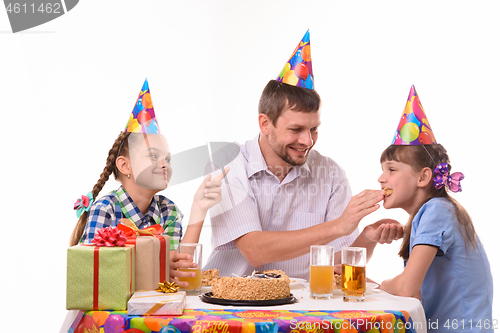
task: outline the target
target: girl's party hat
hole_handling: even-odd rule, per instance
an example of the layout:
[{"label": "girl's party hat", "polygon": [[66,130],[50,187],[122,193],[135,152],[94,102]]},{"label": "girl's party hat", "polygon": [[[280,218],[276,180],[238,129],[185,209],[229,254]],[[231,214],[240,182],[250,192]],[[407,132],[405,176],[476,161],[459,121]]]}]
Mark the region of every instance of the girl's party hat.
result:
[{"label": "girl's party hat", "polygon": [[314,81],[312,68],[310,44],[310,40],[309,29],[307,31],[302,39],[283,68],[276,80],[293,86],[301,87],[310,89],[314,89]]},{"label": "girl's party hat", "polygon": [[148,83],[147,78],[144,83],[129,119],[124,132],[143,133],[160,134],[160,132],[156,118],[152,102]]},{"label": "girl's party hat", "polygon": [[430,125],[414,86],[412,85],[404,111],[391,144],[394,145],[418,145],[435,144],[437,143]]}]

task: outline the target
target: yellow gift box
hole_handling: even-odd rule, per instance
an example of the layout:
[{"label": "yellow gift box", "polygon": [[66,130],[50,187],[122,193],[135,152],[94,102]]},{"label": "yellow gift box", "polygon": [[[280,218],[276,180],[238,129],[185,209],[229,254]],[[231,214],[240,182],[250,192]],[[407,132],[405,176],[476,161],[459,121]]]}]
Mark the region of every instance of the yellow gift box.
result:
[{"label": "yellow gift box", "polygon": [[128,302],[127,311],[129,315],[142,315],[146,316],[151,315],[182,315],[186,302],[186,293],[183,291],[172,293],[165,293],[154,291],[136,291]]}]

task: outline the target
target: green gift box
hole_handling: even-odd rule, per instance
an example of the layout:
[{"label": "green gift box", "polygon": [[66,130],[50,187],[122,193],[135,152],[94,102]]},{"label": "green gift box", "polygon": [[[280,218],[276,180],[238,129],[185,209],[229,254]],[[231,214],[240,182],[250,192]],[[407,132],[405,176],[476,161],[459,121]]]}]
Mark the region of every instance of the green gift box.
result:
[{"label": "green gift box", "polygon": [[73,309],[80,310],[126,310],[128,301],[135,290],[135,246],[131,245],[127,245],[122,247],[100,247],[92,246],[78,245],[69,248],[67,258],[67,291],[66,308],[69,310]]}]

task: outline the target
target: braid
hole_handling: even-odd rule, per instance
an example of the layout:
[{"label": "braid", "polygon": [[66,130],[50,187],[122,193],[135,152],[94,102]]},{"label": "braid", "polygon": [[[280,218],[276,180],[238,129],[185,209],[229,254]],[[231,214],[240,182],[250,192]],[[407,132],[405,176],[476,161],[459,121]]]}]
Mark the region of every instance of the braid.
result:
[{"label": "braid", "polygon": [[[126,138],[131,134],[127,132],[121,132],[120,134],[109,151],[105,166],[97,182],[92,189],[92,193],[94,200],[95,200],[112,173],[116,179],[118,175],[118,171],[116,167],[116,158],[119,156],[128,156],[128,146]],[[87,220],[88,214],[85,210],[80,217],[72,233],[70,240],[70,246],[73,246],[77,244],[83,234]]]},{"label": "braid", "polygon": [[112,147],[109,151],[105,166],[97,182],[92,189],[92,193],[95,199],[102,189],[112,173],[116,179],[118,176],[118,171],[116,167],[116,158],[121,155],[122,156],[128,155],[128,149],[120,149],[124,144],[125,139],[128,137],[129,133],[127,132],[121,132],[117,139],[115,141]]},{"label": "braid", "polygon": [[[447,150],[440,144],[436,144],[432,146],[437,159],[436,163],[448,163],[448,170],[451,171],[451,166],[449,162],[450,162],[449,155],[448,157]],[[435,168],[437,165],[433,167]]]}]

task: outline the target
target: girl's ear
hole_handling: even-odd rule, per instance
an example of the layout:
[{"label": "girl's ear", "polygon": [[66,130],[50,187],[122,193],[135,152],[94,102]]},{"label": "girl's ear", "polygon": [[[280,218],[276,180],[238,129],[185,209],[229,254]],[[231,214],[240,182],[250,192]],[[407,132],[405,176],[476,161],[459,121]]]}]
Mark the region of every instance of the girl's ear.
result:
[{"label": "girl's ear", "polygon": [[420,172],[420,176],[418,182],[418,187],[422,187],[423,188],[427,186],[432,179],[433,175],[433,173],[431,169],[427,167]]},{"label": "girl's ear", "polygon": [[118,170],[120,173],[126,175],[124,176],[131,175],[131,166],[130,159],[126,157],[122,156],[119,156],[116,160],[116,166]]},{"label": "girl's ear", "polygon": [[259,127],[261,131],[264,135],[269,135],[269,130],[268,128],[270,124],[271,126],[271,122],[268,116],[264,114],[260,113],[258,118],[259,126]]}]

